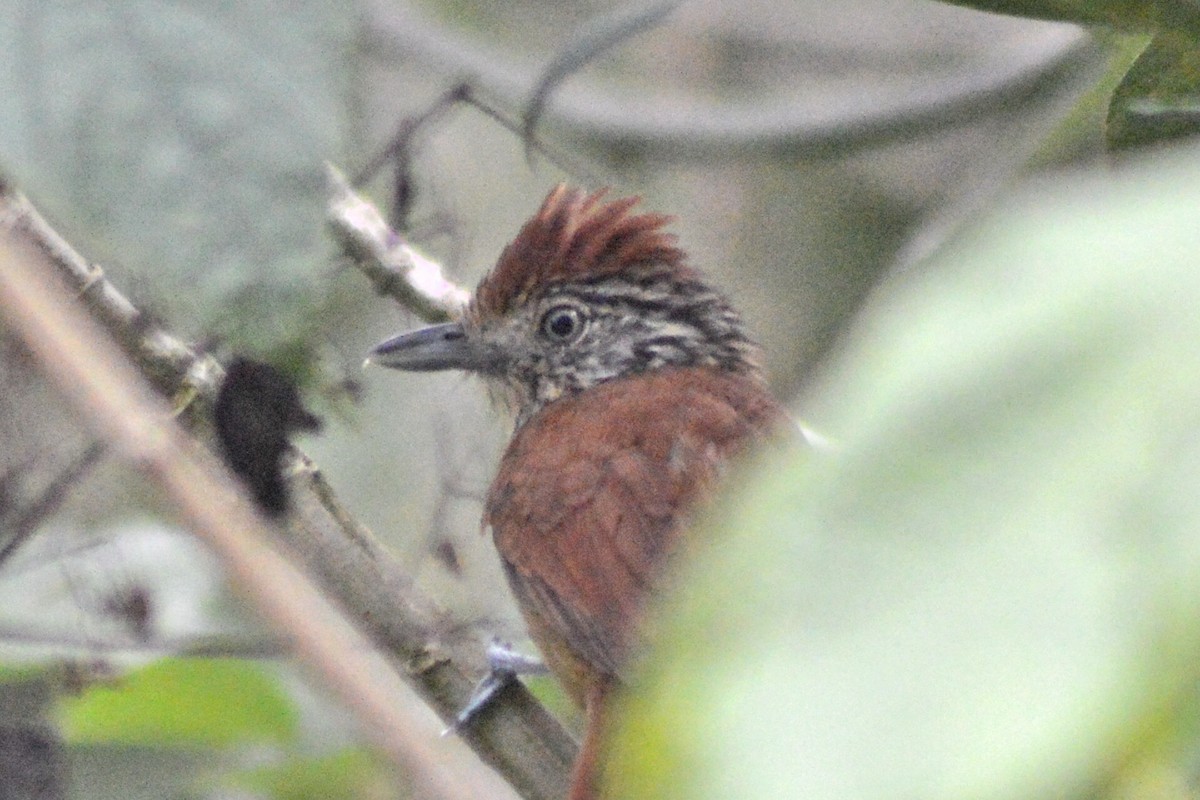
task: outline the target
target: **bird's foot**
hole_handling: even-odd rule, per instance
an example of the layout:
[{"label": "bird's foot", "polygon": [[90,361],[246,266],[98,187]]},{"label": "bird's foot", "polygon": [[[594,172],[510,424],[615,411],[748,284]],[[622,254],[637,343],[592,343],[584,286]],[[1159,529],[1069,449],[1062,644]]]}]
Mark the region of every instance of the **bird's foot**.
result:
[{"label": "bird's foot", "polygon": [[443,731],[443,736],[459,732],[472,722],[495,698],[509,682],[515,680],[518,675],[538,675],[548,673],[548,668],[540,659],[522,654],[512,649],[510,644],[495,639],[487,648],[486,656],[490,671],[476,686],[467,702],[457,715],[450,726]]},{"label": "bird's foot", "polygon": [[494,672],[504,672],[514,675],[541,675],[548,674],[548,668],[540,658],[523,654],[513,649],[510,643],[494,639],[489,645],[486,651],[486,656],[490,669]]}]

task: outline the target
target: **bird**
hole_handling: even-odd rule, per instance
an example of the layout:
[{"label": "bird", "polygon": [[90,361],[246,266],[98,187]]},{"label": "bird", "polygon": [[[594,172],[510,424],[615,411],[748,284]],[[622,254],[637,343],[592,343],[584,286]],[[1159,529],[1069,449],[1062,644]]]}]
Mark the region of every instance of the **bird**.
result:
[{"label": "bird", "polygon": [[406,371],[459,370],[482,377],[492,397],[514,420],[513,431],[486,496],[482,523],[490,531],[510,587],[533,640],[549,668],[584,713],[585,731],[571,779],[568,800],[594,800],[601,791],[605,742],[611,726],[611,701],[626,682],[634,654],[644,645],[646,605],[663,586],[665,573],[688,547],[690,525],[737,458],[758,445],[790,439],[796,425],[767,387],[760,350],[728,298],[693,267],[668,226],[674,218],[660,213],[635,213],[640,197],[606,200],[607,190],[589,192],[560,183],[522,227],[478,285],[460,319],[393,336],[374,348],[368,361]]}]

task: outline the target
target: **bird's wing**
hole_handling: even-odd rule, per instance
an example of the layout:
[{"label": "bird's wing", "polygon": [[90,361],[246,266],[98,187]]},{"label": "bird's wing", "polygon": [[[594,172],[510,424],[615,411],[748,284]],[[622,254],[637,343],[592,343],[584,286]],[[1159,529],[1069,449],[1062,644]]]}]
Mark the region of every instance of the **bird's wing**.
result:
[{"label": "bird's wing", "polygon": [[[677,547],[690,512],[705,498],[729,459],[752,439],[788,427],[785,414],[763,387],[707,370],[688,369],[613,381],[549,405],[516,432],[489,493],[485,516],[532,634],[554,668],[556,649],[566,648],[568,657],[589,670],[619,677],[646,595]],[[663,407],[663,396],[674,398],[669,407]]]}]

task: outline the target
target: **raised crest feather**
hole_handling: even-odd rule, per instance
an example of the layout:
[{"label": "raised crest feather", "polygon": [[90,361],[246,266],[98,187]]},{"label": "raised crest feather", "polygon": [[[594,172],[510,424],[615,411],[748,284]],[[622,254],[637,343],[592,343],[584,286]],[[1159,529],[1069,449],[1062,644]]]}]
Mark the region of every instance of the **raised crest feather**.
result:
[{"label": "raised crest feather", "polygon": [[560,184],[550,192],[536,215],[524,225],[516,237],[502,252],[495,266],[477,288],[469,313],[478,319],[503,315],[529,298],[532,292],[561,281],[597,278],[643,266],[683,270],[684,252],[677,247],[675,235],[662,230],[673,218],[658,213],[630,214],[640,197],[629,197],[602,203],[606,190],[589,193]]}]

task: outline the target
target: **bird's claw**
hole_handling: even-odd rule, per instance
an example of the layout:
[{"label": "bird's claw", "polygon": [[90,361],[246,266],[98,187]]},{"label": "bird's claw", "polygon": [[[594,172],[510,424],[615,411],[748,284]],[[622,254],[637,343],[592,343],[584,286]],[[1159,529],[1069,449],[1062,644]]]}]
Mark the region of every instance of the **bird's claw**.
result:
[{"label": "bird's claw", "polygon": [[442,732],[442,736],[459,732],[467,726],[489,705],[508,683],[516,679],[518,675],[538,675],[547,673],[549,668],[539,659],[522,654],[514,650],[506,643],[495,640],[487,648],[486,655],[489,666],[489,672],[476,686],[467,702],[454,719],[450,726]]},{"label": "bird's claw", "polygon": [[513,649],[509,643],[494,639],[489,645],[486,651],[486,656],[491,672],[506,672],[513,675],[543,675],[549,672],[548,667],[539,658],[523,654]]}]

